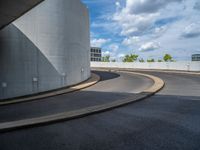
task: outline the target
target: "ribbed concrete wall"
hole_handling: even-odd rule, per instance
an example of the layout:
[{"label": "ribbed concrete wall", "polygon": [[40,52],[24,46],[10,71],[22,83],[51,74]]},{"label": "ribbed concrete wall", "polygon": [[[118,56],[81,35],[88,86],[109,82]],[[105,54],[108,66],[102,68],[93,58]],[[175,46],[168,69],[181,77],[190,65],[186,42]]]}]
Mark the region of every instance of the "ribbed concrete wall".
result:
[{"label": "ribbed concrete wall", "polygon": [[89,78],[90,76],[90,59],[89,53],[90,49],[89,40],[89,21],[87,9],[79,0],[46,0],[40,4],[17,20],[12,24],[0,31],[0,84],[1,82],[0,91],[0,99],[3,99],[20,96],[41,92],[76,84]]}]

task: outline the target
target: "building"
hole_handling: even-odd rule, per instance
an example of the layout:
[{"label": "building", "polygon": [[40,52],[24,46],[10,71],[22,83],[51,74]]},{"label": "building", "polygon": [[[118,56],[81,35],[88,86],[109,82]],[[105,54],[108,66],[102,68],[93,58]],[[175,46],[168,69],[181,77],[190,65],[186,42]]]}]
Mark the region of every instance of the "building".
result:
[{"label": "building", "polygon": [[200,61],[200,54],[193,54],[192,57],[192,61]]},{"label": "building", "polygon": [[[36,6],[30,9],[27,8],[28,12],[22,13],[21,16],[17,17],[15,21],[4,26],[4,23],[0,29],[0,66],[1,70],[0,77],[0,99],[6,99],[39,93],[64,87],[77,84],[88,79],[90,76],[90,42],[89,21],[88,8],[79,0],[44,0]],[[13,11],[15,10],[4,8],[0,13],[0,17],[8,12],[3,13],[3,11]],[[22,9],[16,7],[16,11]],[[5,4],[10,4],[5,0]],[[25,4],[24,0],[21,4]],[[4,1],[2,0],[1,5]],[[14,9],[15,7],[10,7]],[[4,19],[0,21],[1,23]]]},{"label": "building", "polygon": [[95,47],[91,47],[91,61],[93,61],[100,62],[102,58],[102,52],[101,48]]}]

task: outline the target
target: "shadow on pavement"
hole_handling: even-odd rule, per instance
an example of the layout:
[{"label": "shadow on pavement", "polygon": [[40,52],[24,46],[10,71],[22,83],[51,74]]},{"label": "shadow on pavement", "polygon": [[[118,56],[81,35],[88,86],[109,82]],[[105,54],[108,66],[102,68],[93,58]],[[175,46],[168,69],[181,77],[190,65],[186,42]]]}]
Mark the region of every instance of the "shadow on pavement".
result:
[{"label": "shadow on pavement", "polygon": [[120,75],[116,73],[111,72],[99,71],[91,71],[94,73],[98,74],[100,77],[100,81],[104,81],[109,80],[120,77]]},{"label": "shadow on pavement", "polygon": [[36,149],[41,150],[45,149],[52,150],[58,149],[61,150],[71,149],[82,150],[123,150],[146,150],[144,149],[153,150],[186,150],[190,149],[194,150],[198,150],[200,146],[200,104],[199,97],[174,96],[156,95],[145,100],[116,109],[95,115],[70,121],[57,123],[55,124],[22,130],[1,134],[0,139],[0,145],[2,150],[8,150],[20,148],[22,150],[27,150],[25,149],[34,150]]},{"label": "shadow on pavement", "polygon": [[137,95],[135,94],[127,93],[107,92],[86,91],[81,91],[77,92],[71,93],[55,96],[55,97],[44,98],[43,100],[34,101],[30,101],[25,103],[20,103],[11,105],[1,106],[0,109],[0,122],[12,121],[17,120],[35,117],[38,117],[46,115],[50,115],[63,112],[75,110],[87,107],[104,104],[118,100],[124,99],[133,96]]}]

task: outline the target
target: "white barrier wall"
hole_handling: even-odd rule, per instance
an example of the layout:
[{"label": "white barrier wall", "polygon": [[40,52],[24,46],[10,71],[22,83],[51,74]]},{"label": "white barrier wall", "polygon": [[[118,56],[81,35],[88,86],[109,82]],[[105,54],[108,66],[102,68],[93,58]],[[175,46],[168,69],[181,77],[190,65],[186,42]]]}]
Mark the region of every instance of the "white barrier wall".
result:
[{"label": "white barrier wall", "polygon": [[114,62],[91,62],[91,67],[104,68],[117,68],[134,69],[152,69],[169,70],[173,70],[190,71],[200,71],[200,62],[182,61],[178,62],[156,62],[150,63],[146,62],[144,63],[136,62],[132,63]]}]

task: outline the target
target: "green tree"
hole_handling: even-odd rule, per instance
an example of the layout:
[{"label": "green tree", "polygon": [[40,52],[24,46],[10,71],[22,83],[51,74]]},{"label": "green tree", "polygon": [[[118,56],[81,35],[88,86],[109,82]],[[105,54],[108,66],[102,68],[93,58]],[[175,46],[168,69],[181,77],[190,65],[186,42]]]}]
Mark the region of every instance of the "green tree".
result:
[{"label": "green tree", "polygon": [[173,60],[172,56],[169,54],[165,54],[163,58],[164,61],[167,62],[172,62]]},{"label": "green tree", "polygon": [[163,62],[163,61],[159,59],[158,62]]},{"label": "green tree", "polygon": [[143,63],[144,62],[146,61],[142,58],[138,60],[140,61],[139,62]]},{"label": "green tree", "polygon": [[110,55],[106,55],[108,56],[103,56],[102,58],[102,62],[110,62]]},{"label": "green tree", "polygon": [[137,61],[137,60],[139,56],[134,54],[129,54],[131,55],[125,55],[124,59],[123,57],[123,62],[133,62]]},{"label": "green tree", "polygon": [[147,62],[154,62],[156,61],[152,58],[153,59],[148,59]]}]

